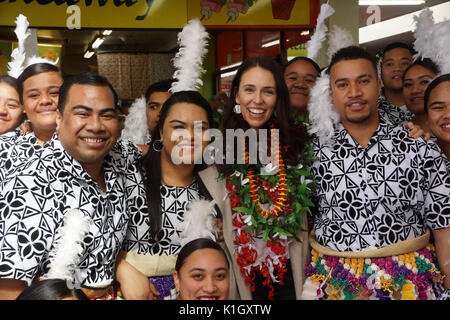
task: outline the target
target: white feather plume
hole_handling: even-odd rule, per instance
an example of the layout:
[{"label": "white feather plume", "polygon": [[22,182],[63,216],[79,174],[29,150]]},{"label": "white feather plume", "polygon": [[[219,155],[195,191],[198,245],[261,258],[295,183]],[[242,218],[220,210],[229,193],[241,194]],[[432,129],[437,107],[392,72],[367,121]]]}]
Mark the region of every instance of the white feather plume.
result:
[{"label": "white feather plume", "polygon": [[439,66],[440,70],[440,74],[446,74],[450,73],[450,20],[447,20],[434,25],[431,36],[433,40],[433,51],[430,58]]},{"label": "white feather plume", "polygon": [[414,47],[417,53],[414,57],[415,60],[419,57],[432,59],[440,68],[440,74],[450,73],[450,20],[448,20],[435,24],[432,14],[432,11],[428,8],[426,8],[420,12],[419,16],[414,17],[416,24],[415,38]]},{"label": "white feather plume", "polygon": [[15,31],[18,41],[18,47],[14,49],[11,55],[11,60],[8,64],[8,75],[9,75],[15,78],[18,78],[24,69],[23,65],[25,61],[26,56],[25,47],[25,41],[30,34],[28,30],[29,23],[27,19],[24,15],[20,14],[15,20],[16,26]]},{"label": "white feather plume", "polygon": [[56,66],[59,60],[59,58],[58,58],[54,61],[43,57],[37,56],[32,56],[26,60],[26,64],[25,68],[31,65],[39,63],[44,63],[51,64]]},{"label": "white feather plume", "polygon": [[416,27],[414,35],[416,40],[414,42],[414,49],[418,52],[414,57],[415,60],[419,57],[426,57],[431,55],[432,49],[430,46],[432,28],[434,25],[433,13],[428,7],[421,11],[419,15],[413,17]]},{"label": "white feather plume", "polygon": [[73,276],[74,268],[77,264],[80,257],[83,252],[83,246],[82,242],[92,223],[92,220],[81,213],[79,209],[72,209],[64,214],[64,221],[63,225],[59,227],[55,238],[56,240],[54,246],[49,255],[51,259],[51,264],[50,269],[44,277],[46,279],[61,279],[72,280]]},{"label": "white feather plume", "polygon": [[341,49],[355,44],[354,40],[351,34],[346,30],[336,25],[334,25],[332,30],[329,35],[329,47],[327,53],[330,62],[332,57],[335,53]]},{"label": "white feather plume", "polygon": [[307,57],[313,60],[316,58],[319,51],[322,45],[322,42],[325,40],[328,29],[326,25],[325,20],[336,11],[329,5],[325,3],[321,5],[320,11],[317,20],[316,28],[314,34],[307,43]]},{"label": "white feather plume", "polygon": [[331,143],[333,138],[335,129],[340,120],[340,117],[332,101],[329,75],[323,70],[320,77],[317,79],[316,83],[310,92],[310,97],[308,105],[309,118],[311,125],[308,131],[310,134],[314,134],[320,138],[323,143]]},{"label": "white feather plume", "polygon": [[121,139],[125,140],[129,140],[137,144],[147,144],[150,140],[150,134],[147,121],[146,112],[146,102],[145,97],[140,97],[135,100],[129,108],[129,112],[125,120],[124,127],[121,134]]},{"label": "white feather plume", "polygon": [[202,238],[211,238],[212,240],[216,240],[217,230],[215,226],[216,218],[217,214],[214,207],[216,205],[214,200],[210,201],[201,199],[202,200],[196,200],[191,202],[185,212],[184,217],[184,221],[177,226],[177,230],[181,231],[180,240],[182,246],[195,239]]},{"label": "white feather plume", "polygon": [[200,76],[206,71],[202,67],[203,58],[206,54],[209,35],[199,19],[196,18],[189,21],[178,35],[179,50],[173,60],[174,66],[176,70],[173,76],[176,80],[172,85],[170,90],[172,93],[180,91],[196,91],[203,83]]}]

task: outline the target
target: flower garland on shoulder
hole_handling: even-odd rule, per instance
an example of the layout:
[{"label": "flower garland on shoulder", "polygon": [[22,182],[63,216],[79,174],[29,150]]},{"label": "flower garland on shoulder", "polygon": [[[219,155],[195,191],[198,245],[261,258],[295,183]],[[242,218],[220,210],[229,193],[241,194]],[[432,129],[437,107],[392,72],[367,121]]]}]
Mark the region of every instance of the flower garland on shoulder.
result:
[{"label": "flower garland on shoulder", "polygon": [[[245,276],[245,281],[250,284],[251,293],[255,290],[255,274],[259,273],[264,277],[263,286],[269,286],[269,300],[274,298],[273,282],[283,285],[284,275],[287,271],[286,266],[289,242],[294,238],[298,241],[297,234],[299,230],[307,232],[303,227],[302,211],[311,214],[310,208],[314,205],[309,198],[312,193],[313,182],[310,177],[310,173],[305,169],[307,164],[312,161],[313,153],[311,145],[307,142],[301,163],[294,167],[284,165],[281,149],[287,150],[288,147],[279,147],[275,154],[279,164],[275,167],[276,174],[267,174],[267,166],[248,163],[248,152],[245,150],[245,163],[231,165],[223,175],[227,179],[226,187],[229,194],[233,214],[232,219],[233,229],[235,233],[235,242],[237,246],[237,261],[240,266],[241,273]],[[275,128],[271,128],[271,135],[273,144]]]}]

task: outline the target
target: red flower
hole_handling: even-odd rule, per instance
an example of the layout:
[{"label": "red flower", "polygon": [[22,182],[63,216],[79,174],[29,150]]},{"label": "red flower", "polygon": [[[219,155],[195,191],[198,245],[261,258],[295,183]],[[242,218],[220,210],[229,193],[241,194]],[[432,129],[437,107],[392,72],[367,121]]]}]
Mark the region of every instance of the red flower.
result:
[{"label": "red flower", "polygon": [[245,244],[251,241],[252,239],[251,235],[250,235],[246,232],[245,231],[241,231],[239,238],[236,234],[236,241],[240,244]]},{"label": "red flower", "polygon": [[256,261],[257,255],[256,251],[255,250],[251,250],[247,248],[242,248],[241,252],[238,256],[237,261],[238,262],[240,266],[244,267],[252,264]]},{"label": "red flower", "polygon": [[270,247],[273,252],[278,255],[282,255],[285,254],[285,246],[280,243],[281,242],[273,242],[269,240],[267,242],[267,246]]}]

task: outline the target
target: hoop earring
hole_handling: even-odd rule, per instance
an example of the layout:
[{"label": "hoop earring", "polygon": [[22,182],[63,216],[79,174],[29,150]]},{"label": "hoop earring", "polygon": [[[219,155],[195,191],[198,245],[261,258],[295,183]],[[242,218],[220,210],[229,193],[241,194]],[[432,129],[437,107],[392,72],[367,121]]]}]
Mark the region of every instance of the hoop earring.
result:
[{"label": "hoop earring", "polygon": [[161,152],[162,148],[163,148],[163,144],[161,140],[155,140],[153,143],[152,147],[155,152]]},{"label": "hoop earring", "polygon": [[241,114],[241,108],[240,104],[236,104],[233,109],[234,113],[239,114]]}]

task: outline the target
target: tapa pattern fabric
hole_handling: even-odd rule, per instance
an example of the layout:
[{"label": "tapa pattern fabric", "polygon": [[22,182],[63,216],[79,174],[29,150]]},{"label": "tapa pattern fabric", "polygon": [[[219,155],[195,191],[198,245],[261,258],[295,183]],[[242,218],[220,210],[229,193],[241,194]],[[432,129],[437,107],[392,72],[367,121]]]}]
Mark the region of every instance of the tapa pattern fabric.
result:
[{"label": "tapa pattern fabric", "polygon": [[[0,135],[0,182],[3,181],[9,172],[14,171],[14,168],[22,162],[26,161],[42,150],[42,148],[39,144],[33,132],[22,134],[18,131],[14,131]],[[44,146],[49,145],[46,142]]]},{"label": "tapa pattern fabric", "polygon": [[140,215],[136,215],[130,222],[126,240],[124,242],[124,250],[140,254],[167,255],[177,255],[181,248],[180,239],[180,231],[176,231],[179,224],[184,221],[184,214],[189,203],[200,198],[197,178],[194,178],[193,182],[187,187],[161,185],[161,200],[162,224],[160,232],[158,233],[156,241],[150,241],[150,224],[149,215],[146,213]]},{"label": "tapa pattern fabric", "polygon": [[315,155],[318,159],[311,168],[313,175],[318,182],[317,199],[318,209],[314,224],[316,240],[328,248],[339,251],[359,251],[371,247],[379,248],[405,240],[417,237],[424,234],[427,227],[433,229],[450,227],[450,175],[448,161],[434,143],[408,137],[408,130],[400,126],[396,127],[382,119],[366,148],[361,147],[351,136],[339,122],[333,146],[322,144],[318,139],[314,140]]},{"label": "tapa pattern fabric", "polygon": [[407,110],[405,111],[398,107],[392,104],[387,100],[385,96],[381,95],[378,100],[378,110],[380,117],[393,124],[396,125],[409,121],[415,116],[411,111]]},{"label": "tapa pattern fabric", "polygon": [[5,180],[0,189],[0,278],[23,280],[30,284],[35,276],[47,273],[51,260],[48,255],[54,244],[56,231],[62,225],[64,212],[77,208],[85,215],[91,218],[93,222],[83,242],[83,252],[76,267],[78,280],[84,286],[96,288],[105,287],[112,283],[115,273],[115,259],[124,239],[130,217],[146,210],[145,193],[137,160],[141,157],[141,150],[131,143],[117,143],[106,157],[104,163],[104,174],[106,186],[105,193],[77,161],[64,150],[55,134],[48,147],[44,148],[38,155],[19,165]]}]

